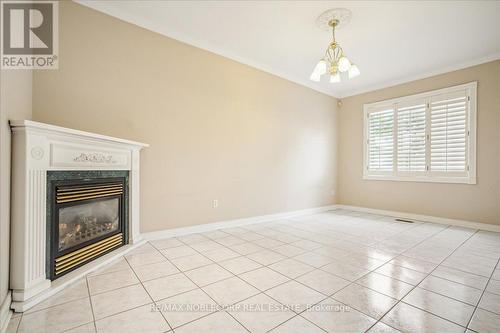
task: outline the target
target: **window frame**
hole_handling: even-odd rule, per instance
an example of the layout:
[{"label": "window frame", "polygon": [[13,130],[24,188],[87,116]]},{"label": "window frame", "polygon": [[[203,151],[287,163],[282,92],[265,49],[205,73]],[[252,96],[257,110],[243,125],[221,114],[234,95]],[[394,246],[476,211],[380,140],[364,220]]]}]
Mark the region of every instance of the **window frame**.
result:
[{"label": "window frame", "polygon": [[[363,106],[363,180],[369,180],[402,181],[471,184],[476,184],[476,174],[477,108],[477,81],[464,84],[430,91],[422,93],[365,104]],[[466,90],[469,97],[468,102],[467,127],[468,135],[466,147],[466,160],[468,168],[462,175],[452,174],[448,175],[444,172],[434,171],[430,170],[430,109],[429,104],[432,97],[444,94],[456,92]],[[426,171],[398,171],[397,164],[398,157],[397,152],[397,121],[397,104],[409,104],[416,103],[422,100],[426,100],[426,123],[425,127],[426,137],[426,148],[425,152],[426,164]],[[369,122],[368,117],[370,113],[379,111],[385,108],[394,108],[393,123],[393,171],[371,171],[368,169],[369,161],[369,156],[368,152],[369,146]]]}]

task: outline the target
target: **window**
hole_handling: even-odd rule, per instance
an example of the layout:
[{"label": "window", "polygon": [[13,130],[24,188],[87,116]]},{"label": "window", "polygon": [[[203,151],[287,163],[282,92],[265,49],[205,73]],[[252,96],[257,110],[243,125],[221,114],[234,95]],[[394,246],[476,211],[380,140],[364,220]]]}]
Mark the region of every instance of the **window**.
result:
[{"label": "window", "polygon": [[393,119],[394,110],[391,108],[387,108],[387,109],[374,112],[371,115],[371,120],[369,126],[369,139],[370,143],[369,154],[370,157],[369,162],[369,169],[375,171],[392,171],[393,167],[393,132],[394,128]]},{"label": "window", "polygon": [[396,180],[411,181],[464,183],[475,184],[475,164],[476,96],[477,82],[471,83],[415,95],[364,105],[365,122],[364,127],[364,179]]}]

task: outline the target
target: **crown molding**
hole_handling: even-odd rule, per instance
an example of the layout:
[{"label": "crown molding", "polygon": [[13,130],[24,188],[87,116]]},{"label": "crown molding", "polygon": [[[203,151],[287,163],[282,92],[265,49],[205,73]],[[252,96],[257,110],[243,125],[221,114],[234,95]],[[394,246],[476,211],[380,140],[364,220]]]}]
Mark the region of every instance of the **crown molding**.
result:
[{"label": "crown molding", "polygon": [[456,64],[442,68],[428,71],[414,75],[405,76],[397,79],[392,79],[362,88],[357,89],[353,89],[346,93],[337,93],[320,85],[314,83],[307,77],[305,78],[294,76],[272,68],[259,62],[232,53],[225,50],[221,50],[218,46],[201,39],[193,38],[177,31],[168,30],[128,12],[124,11],[113,5],[113,1],[107,2],[103,1],[73,0],[73,2],[98,11],[123,21],[157,33],[185,44],[190,45],[257,69],[279,77],[289,81],[335,98],[340,99],[394,86],[430,77],[500,59],[500,52],[492,54],[488,56]]},{"label": "crown molding", "polygon": [[500,59],[500,52],[492,55],[469,61],[445,67],[440,69],[429,71],[415,75],[412,75],[397,79],[393,80],[389,80],[375,85],[371,85],[365,88],[355,89],[351,92],[346,94],[342,94],[336,97],[340,99],[354,96],[378,90],[396,86],[402,84],[428,78],[442,74],[444,74],[455,71],[494,61]]},{"label": "crown molding", "polygon": [[136,16],[109,5],[114,1],[106,2],[97,2],[85,0],[72,0],[74,2],[106,14],[113,17],[126,22],[160,34],[177,41],[215,54],[257,69],[294,83],[311,89],[335,98],[339,98],[333,92],[321,86],[314,83],[307,78],[306,80],[285,73],[281,71],[275,70],[266,65],[221,49],[217,46],[204,40],[193,38],[185,34],[175,31],[169,30],[168,32],[163,28],[150,22],[147,22]]}]

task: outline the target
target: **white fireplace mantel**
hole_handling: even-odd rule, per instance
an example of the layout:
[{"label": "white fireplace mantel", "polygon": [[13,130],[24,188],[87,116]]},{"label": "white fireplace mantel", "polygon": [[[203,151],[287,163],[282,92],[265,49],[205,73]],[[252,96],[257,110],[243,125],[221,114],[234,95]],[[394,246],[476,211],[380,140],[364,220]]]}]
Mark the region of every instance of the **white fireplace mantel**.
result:
[{"label": "white fireplace mantel", "polygon": [[12,203],[11,226],[11,270],[10,283],[13,304],[22,311],[26,308],[23,304],[34,303],[34,299],[51,287],[52,284],[46,273],[46,224],[46,173],[51,170],[129,170],[129,244],[137,243],[140,239],[139,192],[139,154],[141,149],[149,146],[146,144],[32,121],[22,120],[20,121],[10,121],[12,132]]}]

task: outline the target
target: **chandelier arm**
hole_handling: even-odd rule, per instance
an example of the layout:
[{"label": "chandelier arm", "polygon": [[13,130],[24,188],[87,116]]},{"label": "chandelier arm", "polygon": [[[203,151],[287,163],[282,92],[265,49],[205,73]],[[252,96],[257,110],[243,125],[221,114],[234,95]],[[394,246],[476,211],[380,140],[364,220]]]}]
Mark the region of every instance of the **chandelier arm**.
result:
[{"label": "chandelier arm", "polygon": [[[343,48],[336,42],[336,28],[341,27],[347,23],[351,17],[351,13],[349,10],[341,8],[337,8],[326,11],[317,18],[317,24],[322,30],[331,31],[331,36],[332,40],[325,51],[322,61],[325,63],[318,63],[318,66],[328,66],[327,68],[330,75],[330,82],[334,83],[341,81],[340,77],[342,73],[346,72],[352,64],[344,54]],[[353,74],[349,70],[349,78],[359,75],[359,71],[356,66]],[[310,79],[314,81],[319,81],[317,73],[314,71]],[[321,71],[322,73],[325,67],[321,67]],[[339,66],[342,70],[341,72]]]},{"label": "chandelier arm", "polygon": [[341,47],[337,45],[334,49],[330,48],[331,52],[331,59],[336,62],[340,58],[343,53],[343,51]]},{"label": "chandelier arm", "polygon": [[331,65],[334,61],[335,62],[336,57],[335,50],[330,47],[327,50],[328,61]]},{"label": "chandelier arm", "polygon": [[323,59],[325,60],[329,60],[330,59],[330,55],[329,53],[330,49],[329,47],[325,50],[325,54]]},{"label": "chandelier arm", "polygon": [[338,44],[339,54],[339,58],[342,57],[344,53],[343,52],[343,48],[339,45]]}]

